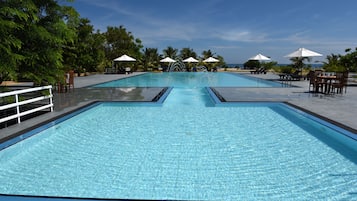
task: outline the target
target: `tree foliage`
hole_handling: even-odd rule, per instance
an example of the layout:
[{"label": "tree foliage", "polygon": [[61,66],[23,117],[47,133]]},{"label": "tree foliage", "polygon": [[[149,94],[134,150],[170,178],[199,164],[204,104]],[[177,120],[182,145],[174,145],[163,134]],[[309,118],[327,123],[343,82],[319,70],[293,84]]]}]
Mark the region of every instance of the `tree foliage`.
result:
[{"label": "tree foliage", "polygon": [[159,64],[160,57],[158,53],[158,49],[156,48],[145,48],[144,52],[143,63],[146,69],[147,68],[153,68],[158,66]]},{"label": "tree foliage", "polygon": [[16,79],[18,67],[17,63],[25,58],[20,51],[24,43],[18,35],[25,29],[25,25],[34,21],[39,20],[35,14],[37,9],[34,3],[30,1],[22,1],[10,0],[8,1],[0,1],[0,83],[4,80],[9,78]]},{"label": "tree foliage", "polygon": [[7,1],[1,1],[0,22],[2,26],[1,30],[2,46],[0,51],[1,57],[6,57],[7,59],[1,59],[0,73],[8,72],[12,79],[20,79],[31,80],[37,85],[45,83],[53,83],[58,79],[58,75],[63,71],[62,59],[63,47],[74,40],[75,35],[74,31],[67,26],[66,21],[67,17],[77,15],[77,13],[72,7],[61,6],[54,0],[39,0],[35,1],[27,0],[22,1],[14,0]]},{"label": "tree foliage", "polygon": [[101,66],[103,66],[104,55],[104,46],[105,38],[103,34],[98,31],[94,34],[94,29],[89,20],[85,18],[81,18],[78,23],[73,26],[76,31],[76,36],[75,41],[66,47],[66,51],[64,53],[64,62],[66,71],[72,69],[79,73],[87,71],[92,72],[98,71],[102,71]]},{"label": "tree foliage", "polygon": [[355,48],[355,51],[351,51],[351,49],[349,48],[345,50],[346,54],[344,55],[334,55],[336,54],[327,55],[326,58],[327,61],[323,63],[323,68],[327,71],[342,72],[347,71],[356,72],[357,70],[357,48]]},{"label": "tree foliage", "polygon": [[215,55],[210,51],[212,50],[206,50],[202,52],[202,57],[203,55],[202,59],[206,59],[210,57],[213,57]]},{"label": "tree foliage", "polygon": [[340,64],[346,69],[344,70],[355,72],[357,71],[357,46],[354,51],[351,51],[351,49],[346,49],[346,51],[344,51],[348,54],[341,56],[340,57]]},{"label": "tree foliage", "polygon": [[339,58],[340,60],[340,55],[330,54],[332,55],[327,55],[326,58],[327,62],[324,62],[323,66],[324,70],[331,72],[342,72],[344,71],[344,67],[340,64]]},{"label": "tree foliage", "polygon": [[104,34],[106,40],[105,43],[105,56],[108,61],[111,61],[116,58],[124,54],[126,54],[136,58],[140,58],[140,49],[143,47],[140,39],[136,39],[132,34],[132,33],[127,31],[123,26],[117,27],[113,27],[109,26]]},{"label": "tree foliage", "polygon": [[164,57],[169,57],[173,59],[177,59],[177,57],[178,49],[176,49],[170,46],[167,47],[167,48],[163,50],[163,53]]},{"label": "tree foliage", "polygon": [[301,70],[305,67],[304,61],[307,60],[305,61],[309,62],[311,61],[311,57],[293,57],[289,59],[293,62],[292,63],[291,67],[296,69]]},{"label": "tree foliage", "polygon": [[37,84],[53,83],[59,79],[57,75],[63,73],[63,66],[62,59],[63,49],[68,43],[72,43],[75,38],[75,31],[66,24],[65,19],[69,16],[74,16],[78,15],[77,12],[69,7],[63,7],[57,4],[56,0],[49,0],[45,1],[34,1],[36,8],[36,13],[38,20],[32,22],[24,25],[24,30],[19,34],[23,44],[20,53],[25,57],[22,61],[18,63],[19,70],[21,73],[21,78],[33,81]]},{"label": "tree foliage", "polygon": [[195,53],[193,49],[189,48],[182,48],[180,51],[180,52],[179,56],[183,59],[185,59],[190,57],[197,58],[197,55],[196,51]]},{"label": "tree foliage", "polygon": [[259,68],[260,66],[260,62],[256,60],[249,60],[243,64],[244,66],[244,68],[249,69]]}]

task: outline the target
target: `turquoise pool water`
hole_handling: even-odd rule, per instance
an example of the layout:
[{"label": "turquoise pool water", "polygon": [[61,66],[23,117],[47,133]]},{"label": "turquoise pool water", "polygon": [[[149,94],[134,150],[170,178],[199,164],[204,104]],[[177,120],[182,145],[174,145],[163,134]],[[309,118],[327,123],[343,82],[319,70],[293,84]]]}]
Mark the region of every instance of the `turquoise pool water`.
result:
[{"label": "turquoise pool water", "polygon": [[282,87],[281,83],[273,82],[255,78],[249,77],[242,75],[230,73],[226,73],[218,72],[220,73],[200,72],[193,73],[191,72],[170,72],[165,73],[146,73],[138,76],[130,77],[125,79],[121,79],[97,85],[94,87],[208,87],[206,86],[215,87]]},{"label": "turquoise pool water", "polygon": [[47,129],[0,151],[0,194],[10,194],[91,198],[102,198],[178,200],[353,200],[357,198],[357,142],[339,132],[332,126],[324,126],[306,114],[281,103],[235,103],[215,105],[206,88],[173,88],[162,104],[132,103],[103,103],[92,106],[58,122],[49,124]]}]

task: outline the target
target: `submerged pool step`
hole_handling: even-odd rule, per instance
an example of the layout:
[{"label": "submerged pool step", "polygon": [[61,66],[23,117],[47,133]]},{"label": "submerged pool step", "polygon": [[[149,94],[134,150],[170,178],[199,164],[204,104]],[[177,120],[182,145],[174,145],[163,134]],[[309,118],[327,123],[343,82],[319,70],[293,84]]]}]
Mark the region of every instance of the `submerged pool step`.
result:
[{"label": "submerged pool step", "polygon": [[213,103],[209,94],[208,93],[206,88],[173,88],[168,96],[164,102],[164,106],[202,106],[206,107],[209,106],[213,106]]}]

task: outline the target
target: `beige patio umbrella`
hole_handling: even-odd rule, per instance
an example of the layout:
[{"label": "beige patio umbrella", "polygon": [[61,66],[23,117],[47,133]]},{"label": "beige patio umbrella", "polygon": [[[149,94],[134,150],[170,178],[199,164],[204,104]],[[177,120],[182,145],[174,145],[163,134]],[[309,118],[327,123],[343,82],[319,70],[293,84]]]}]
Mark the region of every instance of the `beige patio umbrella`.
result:
[{"label": "beige patio umbrella", "polygon": [[[202,62],[209,63],[215,63],[219,62],[219,60],[213,57],[210,57],[206,59]],[[217,68],[215,67],[211,68],[214,70],[212,71],[217,71]],[[210,70],[210,68],[209,68],[206,70]],[[210,67],[210,65],[208,66]]]},{"label": "beige patio umbrella", "polygon": [[192,57],[191,57],[184,59],[183,62],[192,63],[196,63],[200,62],[196,59]]},{"label": "beige patio umbrella", "polygon": [[113,60],[116,61],[135,61],[137,60],[133,58],[125,54]]},{"label": "beige patio umbrella", "polygon": [[202,62],[211,63],[219,62],[219,60],[213,57],[210,57],[206,59]]},{"label": "beige patio umbrella", "polygon": [[258,54],[253,57],[249,58],[249,60],[265,61],[270,61],[271,59],[270,58],[263,55],[259,53],[260,54]]},{"label": "beige patio umbrella", "polygon": [[[137,60],[136,59],[129,56],[125,54],[113,60],[113,62],[114,60],[113,65],[114,67],[114,62],[133,62]],[[121,72],[130,73],[131,69],[130,67],[125,67],[124,69],[120,69]],[[116,69],[115,69],[116,71],[118,70]]]},{"label": "beige patio umbrella", "polygon": [[[305,48],[299,48],[299,49],[285,56],[286,57],[293,58],[297,58],[301,59],[311,57],[322,56],[323,56],[322,54],[309,50]],[[301,75],[302,74],[302,70],[301,69],[297,69],[301,71]],[[302,61],[302,59],[301,62],[303,65]]]},{"label": "beige patio umbrella", "polygon": [[190,63],[196,63],[200,62],[196,59],[192,57],[190,57],[185,59],[184,58],[183,62],[188,63],[188,69],[190,67]]},{"label": "beige patio umbrella", "polygon": [[[169,57],[165,57],[165,58],[160,60],[160,62],[164,63],[168,63],[168,68],[170,68],[170,64],[171,65],[177,61]],[[164,68],[160,67],[159,66],[159,70],[162,70]]]},{"label": "beige patio umbrella", "polygon": [[177,61],[169,57],[167,57],[165,58],[160,60],[160,62],[167,63],[173,63]]},{"label": "beige patio umbrella", "polygon": [[285,57],[289,57],[291,58],[296,57],[300,58],[304,57],[308,57],[323,56],[322,54],[309,50],[305,48],[299,48],[299,49],[285,56]]}]

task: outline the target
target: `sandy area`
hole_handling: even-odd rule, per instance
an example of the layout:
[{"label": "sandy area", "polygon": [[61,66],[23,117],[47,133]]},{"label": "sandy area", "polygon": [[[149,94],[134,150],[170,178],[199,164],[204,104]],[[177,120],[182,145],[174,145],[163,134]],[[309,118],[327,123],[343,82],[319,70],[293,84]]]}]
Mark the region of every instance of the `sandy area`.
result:
[{"label": "sandy area", "polygon": [[33,86],[33,82],[21,82],[7,81],[3,81],[0,85],[1,86]]}]

